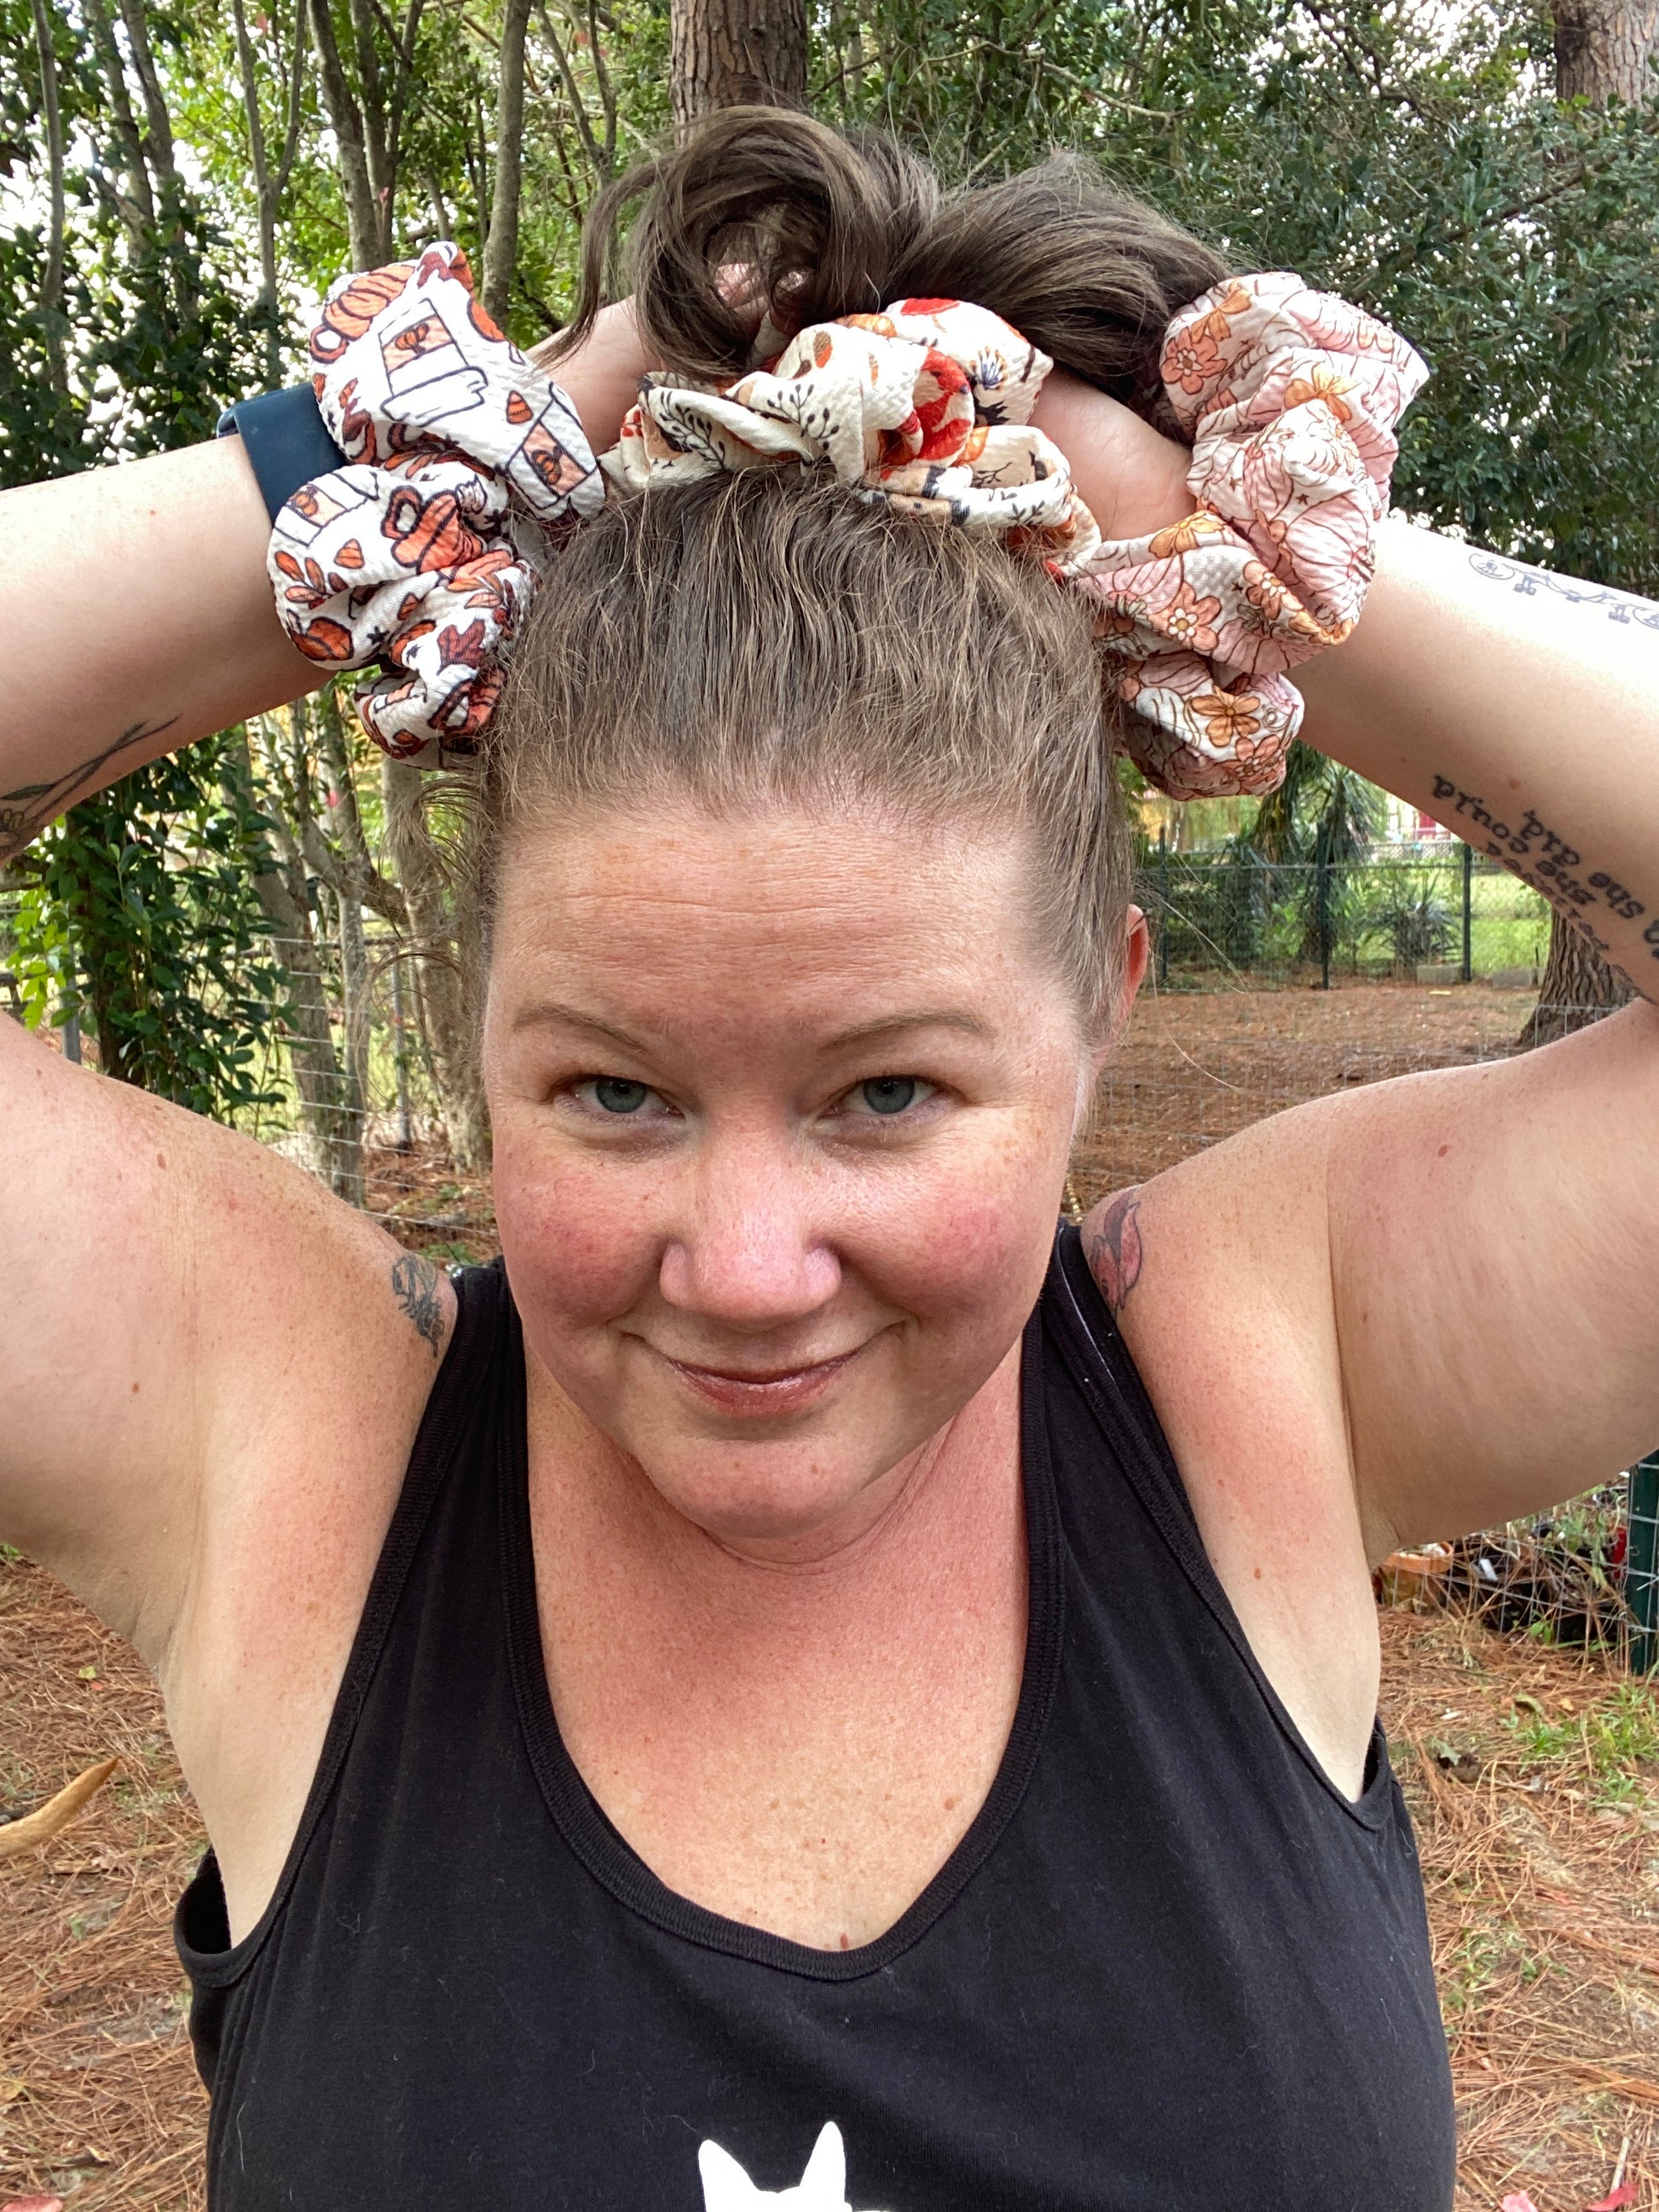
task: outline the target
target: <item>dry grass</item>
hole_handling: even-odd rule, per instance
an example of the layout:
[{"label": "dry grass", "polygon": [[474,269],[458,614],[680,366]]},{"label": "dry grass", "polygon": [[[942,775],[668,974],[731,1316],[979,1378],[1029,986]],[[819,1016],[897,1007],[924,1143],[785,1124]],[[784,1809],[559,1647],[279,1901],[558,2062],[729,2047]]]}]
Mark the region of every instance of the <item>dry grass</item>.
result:
[{"label": "dry grass", "polygon": [[41,1571],[16,1560],[0,1569],[0,1809],[27,1809],[96,1759],[118,1755],[117,1775],[80,1820],[43,1848],[0,1866],[0,2200],[33,2190],[71,2197],[78,2211],[192,2212],[203,2203],[200,2171],[206,2100],[197,2081],[185,2027],[185,1988],[170,1937],[171,1910],[202,1849],[201,1825],[177,1771],[153,1684],[135,1657]]},{"label": "dry grass", "polygon": [[1397,1769],[1416,1823],[1460,2112],[1460,2212],[1491,2212],[1508,2192],[1527,2190],[1541,2212],[1575,2212],[1607,2193],[1624,2142],[1630,2145],[1627,2174],[1650,2204],[1659,2172],[1659,1769],[1645,1749],[1655,1693],[1637,1689],[1600,1658],[1492,1633],[1457,1613],[1385,1612],[1383,1709]]}]

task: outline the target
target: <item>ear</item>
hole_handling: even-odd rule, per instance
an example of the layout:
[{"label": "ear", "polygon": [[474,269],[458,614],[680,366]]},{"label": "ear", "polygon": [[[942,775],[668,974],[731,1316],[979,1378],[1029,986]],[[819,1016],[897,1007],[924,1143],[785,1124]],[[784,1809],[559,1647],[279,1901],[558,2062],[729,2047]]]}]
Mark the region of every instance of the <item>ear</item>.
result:
[{"label": "ear", "polygon": [[1150,934],[1145,913],[1139,907],[1130,903],[1126,913],[1121,979],[1109,1029],[1093,1054],[1094,1074],[1097,1077],[1121,1038],[1134,1002],[1148,973],[1151,958]]},{"label": "ear", "polygon": [[697,2159],[704,2192],[704,2212],[743,2212],[743,2209],[763,2201],[742,2166],[717,2143],[708,2139],[701,2144]]},{"label": "ear", "polygon": [[804,2197],[811,2203],[836,2207],[836,2212],[842,2212],[845,2201],[845,2156],[842,2139],[836,2124],[830,2122],[823,2126],[805,2171],[800,2186]]}]

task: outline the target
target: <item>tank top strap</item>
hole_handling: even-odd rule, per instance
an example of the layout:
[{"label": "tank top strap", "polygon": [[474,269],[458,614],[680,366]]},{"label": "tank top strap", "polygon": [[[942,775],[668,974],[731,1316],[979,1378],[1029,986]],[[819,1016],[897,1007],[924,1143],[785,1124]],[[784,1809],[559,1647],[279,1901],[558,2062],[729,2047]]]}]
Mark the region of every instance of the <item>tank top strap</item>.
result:
[{"label": "tank top strap", "polygon": [[1061,1223],[1041,1307],[1051,1340],[1111,1455],[1195,1592],[1278,1712],[1283,1708],[1270,1688],[1208,1557],[1185,1485],[1145,1383],[1089,1266],[1078,1226]]}]

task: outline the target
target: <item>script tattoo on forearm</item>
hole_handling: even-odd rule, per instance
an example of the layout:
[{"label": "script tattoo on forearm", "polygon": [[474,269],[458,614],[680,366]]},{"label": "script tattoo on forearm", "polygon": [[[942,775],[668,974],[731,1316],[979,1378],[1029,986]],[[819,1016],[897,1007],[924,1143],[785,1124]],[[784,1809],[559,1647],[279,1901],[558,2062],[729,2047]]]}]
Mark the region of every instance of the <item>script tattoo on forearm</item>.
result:
[{"label": "script tattoo on forearm", "polygon": [[1589,609],[1599,609],[1609,621],[1659,630],[1659,604],[1608,587],[1554,574],[1481,550],[1470,554],[1470,565],[1476,575],[1506,585],[1517,594],[1531,596],[1544,592]]},{"label": "script tattoo on forearm", "polygon": [[416,1254],[404,1254],[394,1263],[391,1275],[393,1291],[421,1337],[428,1343],[436,1359],[447,1328],[440,1292],[441,1272],[429,1261]]},{"label": "script tattoo on forearm", "polygon": [[1110,1198],[1088,1234],[1086,1258],[1107,1306],[1115,1316],[1123,1309],[1139,1279],[1145,1254],[1139,1220],[1140,1200],[1138,1188],[1132,1188]]},{"label": "script tattoo on forearm", "polygon": [[51,821],[78,798],[88,796],[114,779],[103,772],[124,754],[172,727],[176,717],[159,723],[140,722],[129,726],[112,744],[53,781],[0,792],[0,867],[16,857]]},{"label": "script tattoo on forearm", "polygon": [[[1529,808],[1511,809],[1507,815],[1488,806],[1481,795],[1462,790],[1453,779],[1435,773],[1431,793],[1441,819],[1450,824],[1455,817],[1469,826],[1462,832],[1470,844],[1501,863],[1541,895],[1582,932],[1605,957],[1612,948],[1595,924],[1603,916],[1641,925],[1641,943],[1655,962],[1659,962],[1659,916],[1650,915],[1650,906],[1628,885],[1606,871],[1586,867],[1582,854]],[[1626,976],[1634,988],[1652,995],[1638,979]]]}]

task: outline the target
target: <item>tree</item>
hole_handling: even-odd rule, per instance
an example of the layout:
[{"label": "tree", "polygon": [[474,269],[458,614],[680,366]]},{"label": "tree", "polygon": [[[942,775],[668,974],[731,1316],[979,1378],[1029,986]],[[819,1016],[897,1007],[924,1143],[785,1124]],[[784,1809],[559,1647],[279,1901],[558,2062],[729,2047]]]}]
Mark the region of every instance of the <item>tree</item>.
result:
[{"label": "tree", "polygon": [[681,125],[704,113],[725,106],[756,103],[800,107],[806,106],[808,82],[807,14],[803,0],[672,0],[671,80],[674,119]]},{"label": "tree", "polygon": [[[1557,91],[1562,100],[1581,100],[1599,110],[1615,101],[1638,107],[1655,93],[1650,63],[1659,39],[1659,4],[1628,4],[1628,0],[1557,0],[1553,26]],[[1592,1024],[1632,999],[1634,990],[1622,973],[1610,967],[1589,937],[1559,911],[1553,912],[1547,957],[1537,1002],[1518,1040],[1524,1048],[1547,1042]],[[1617,340],[1609,334],[1607,348],[1616,350]]]}]

